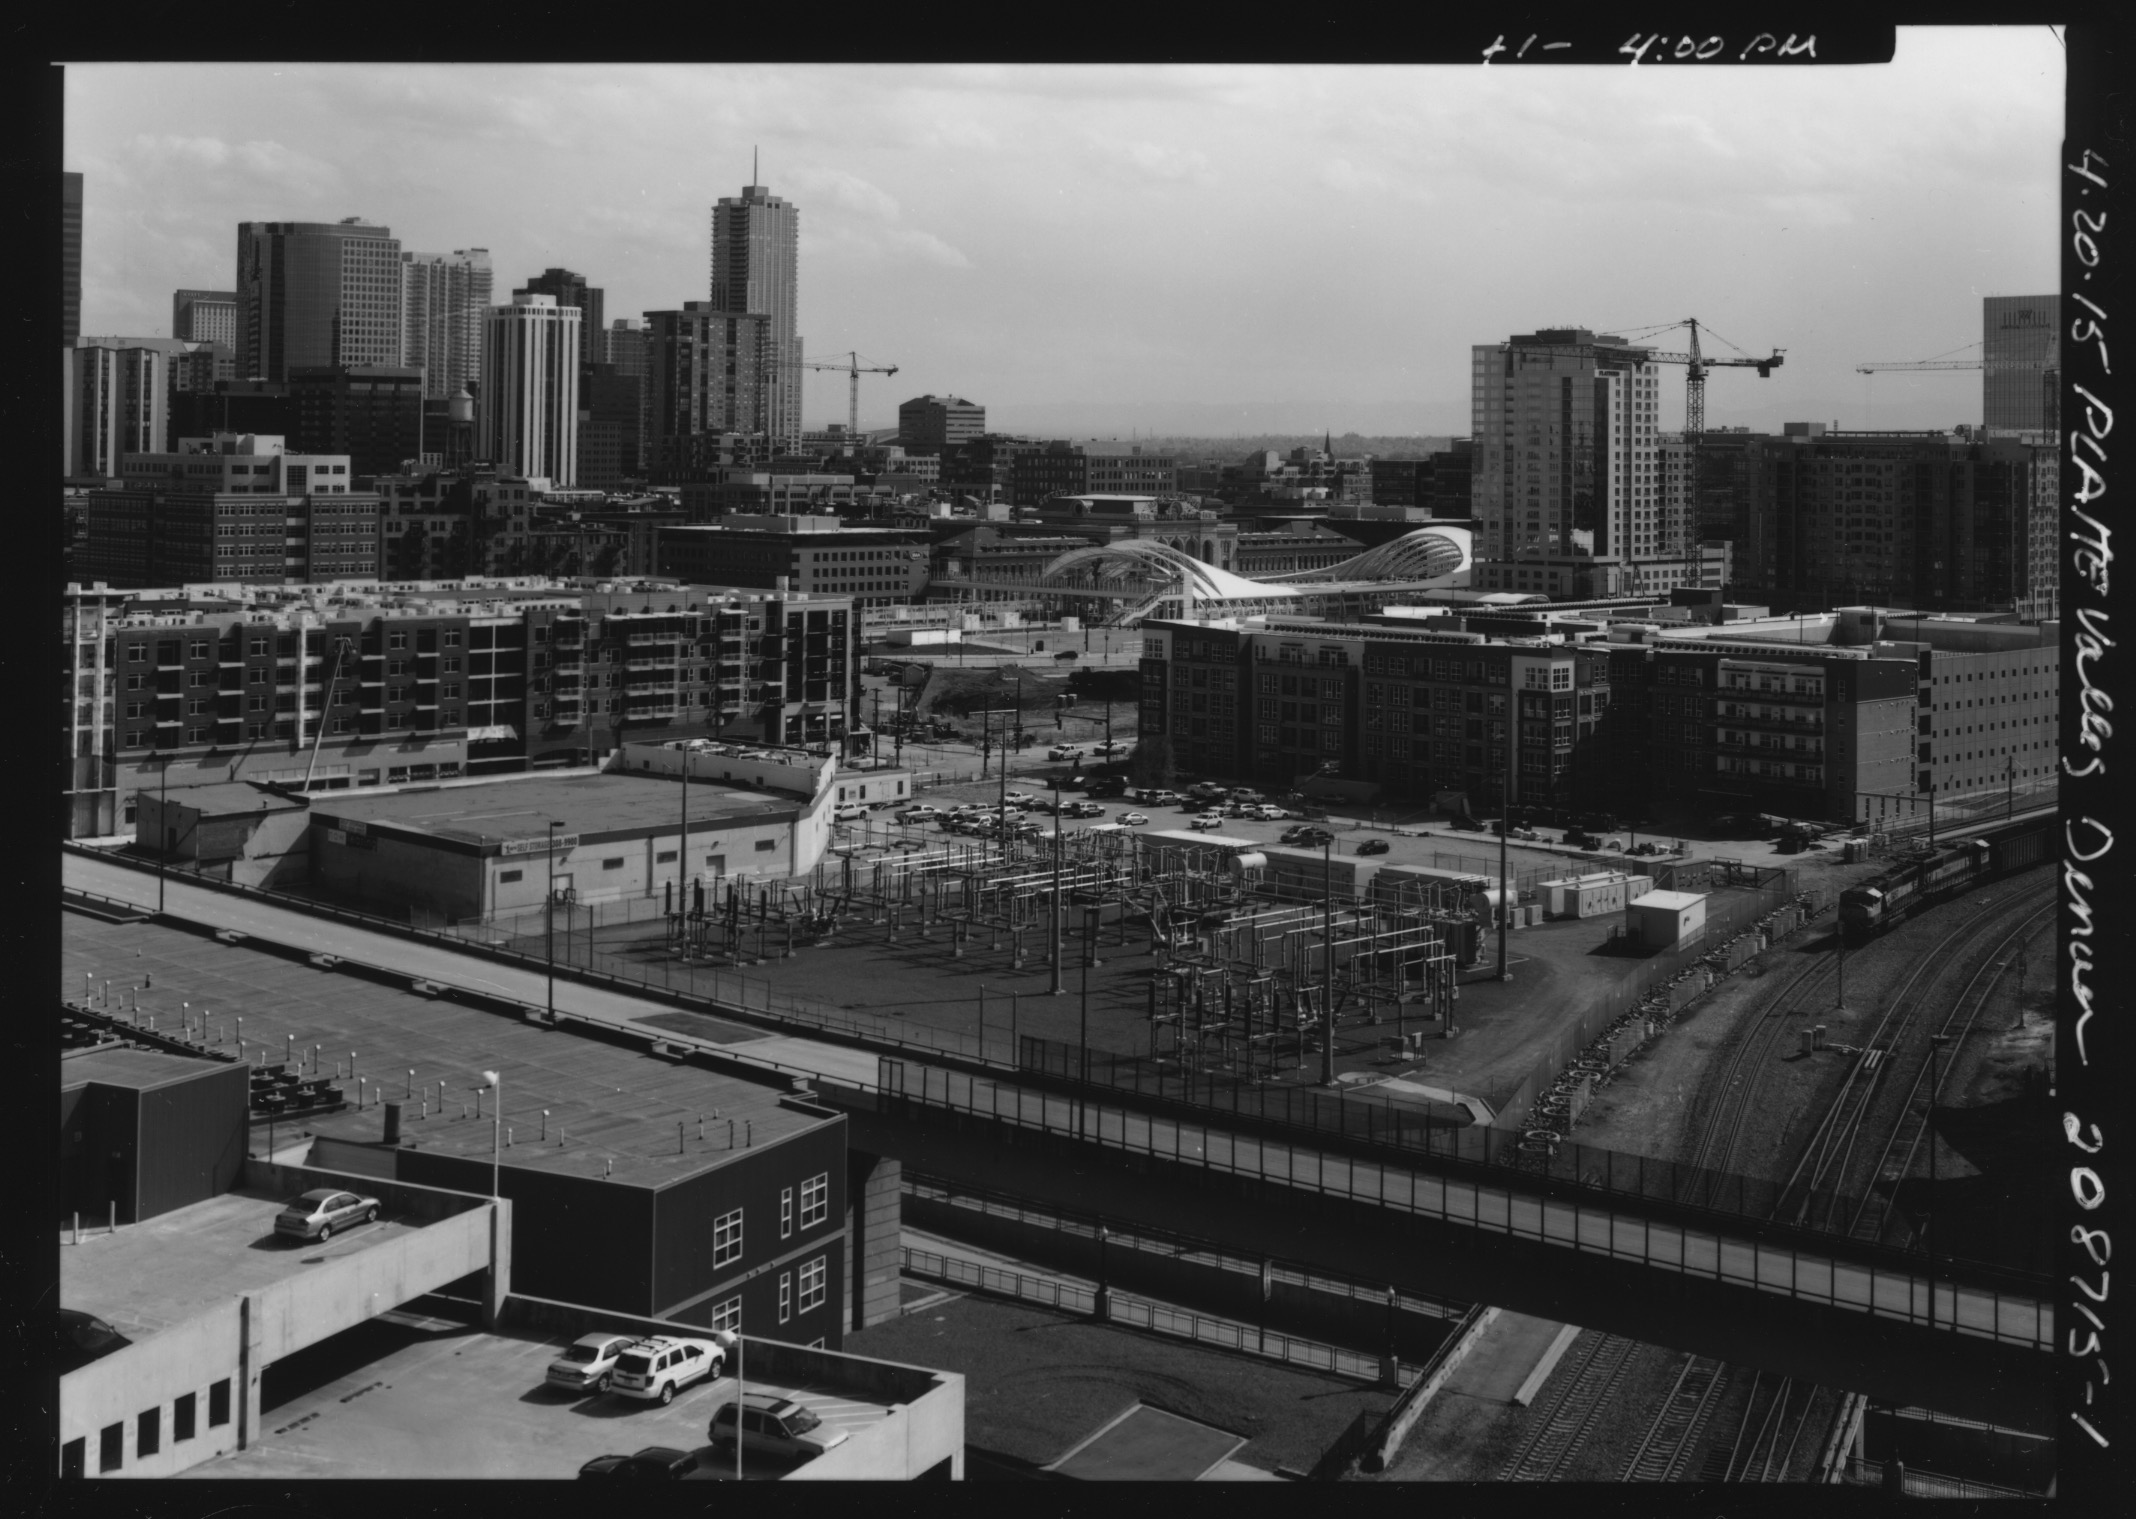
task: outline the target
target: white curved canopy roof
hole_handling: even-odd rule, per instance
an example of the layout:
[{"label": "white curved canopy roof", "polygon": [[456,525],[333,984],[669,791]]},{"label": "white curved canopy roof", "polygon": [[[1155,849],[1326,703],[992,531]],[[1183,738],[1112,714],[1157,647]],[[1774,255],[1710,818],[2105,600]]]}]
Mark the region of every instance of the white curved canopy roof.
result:
[{"label": "white curved canopy roof", "polygon": [[1470,528],[1448,525],[1422,527],[1335,565],[1315,570],[1295,572],[1271,578],[1285,582],[1318,581],[1439,579],[1470,570],[1473,560],[1473,535]]},{"label": "white curved canopy roof", "polygon": [[1282,598],[1301,594],[1291,586],[1249,579],[1205,563],[1183,551],[1151,539],[1131,539],[1068,551],[1047,565],[1040,583],[1058,583],[1063,573],[1087,567],[1095,579],[1146,582],[1184,581],[1184,588],[1194,601]]}]

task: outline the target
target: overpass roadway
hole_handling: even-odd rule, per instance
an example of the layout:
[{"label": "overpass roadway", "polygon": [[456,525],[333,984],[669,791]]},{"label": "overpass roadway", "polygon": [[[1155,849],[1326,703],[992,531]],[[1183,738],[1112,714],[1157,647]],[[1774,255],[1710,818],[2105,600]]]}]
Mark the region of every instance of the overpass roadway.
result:
[{"label": "overpass roadway", "polygon": [[[2044,1284],[1987,1284],[1891,1251],[1839,1259],[1799,1240],[1759,1241],[1751,1218],[1738,1229],[1697,1227],[1640,1210],[1629,1198],[1596,1205],[1232,1131],[1219,1122],[1183,1122],[809,1038],[772,1034],[704,1048],[773,1073],[812,1075],[824,1101],[847,1111],[853,1144],[948,1178],[1234,1244],[1433,1296],[1482,1301],[1965,1417],[2037,1429],[2051,1428],[2054,1310]],[[169,915],[541,1007],[548,977],[487,957],[172,878],[164,884]],[[158,886],[152,871],[67,850],[63,880],[72,888],[153,907]],[[558,1013],[652,1035],[637,1022],[666,1004],[557,977]]]}]

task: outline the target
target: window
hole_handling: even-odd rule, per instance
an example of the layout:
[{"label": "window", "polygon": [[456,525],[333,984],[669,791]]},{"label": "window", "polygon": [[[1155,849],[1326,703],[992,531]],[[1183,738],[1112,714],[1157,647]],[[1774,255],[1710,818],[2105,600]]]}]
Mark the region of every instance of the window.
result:
[{"label": "window", "polygon": [[623,868],[626,860],[622,857],[612,857],[602,859],[602,869],[607,870],[615,870]]},{"label": "window", "polygon": [[719,1216],[715,1221],[713,1244],[713,1263],[715,1267],[730,1263],[741,1258],[743,1243],[743,1210],[737,1209]]},{"label": "window", "polygon": [[754,847],[757,852],[770,852],[777,848],[777,839],[761,839],[756,841]]},{"label": "window", "polygon": [[500,871],[498,878],[499,884],[509,884],[521,881],[525,875],[523,870]]},{"label": "window", "polygon": [[792,1294],[792,1273],[781,1273],[779,1279],[779,1321],[782,1325],[787,1322],[791,1316]]},{"label": "window", "polygon": [[780,1212],[780,1237],[784,1239],[790,1237],[793,1228],[794,1210],[794,1193],[792,1188],[786,1188],[781,1191]]},{"label": "window", "polygon": [[800,1296],[799,1311],[804,1314],[821,1305],[825,1301],[827,1272],[826,1257],[819,1257],[800,1268]]},{"label": "window", "polygon": [[99,1473],[115,1471],[122,1467],[124,1438],[123,1423],[113,1423],[100,1430]]},{"label": "window", "polygon": [[743,1301],[739,1295],[723,1302],[713,1309],[709,1328],[716,1333],[722,1330],[740,1331]]},{"label": "window", "polygon": [[805,1230],[826,1221],[828,1208],[828,1173],[822,1173],[805,1181],[802,1186],[800,1227]]},{"label": "window", "polygon": [[160,1448],[160,1407],[147,1410],[139,1414],[137,1422],[137,1459],[154,1455]]},{"label": "window", "polygon": [[85,1476],[85,1438],[78,1437],[65,1443],[62,1448],[61,1475],[62,1480],[79,1480]]}]

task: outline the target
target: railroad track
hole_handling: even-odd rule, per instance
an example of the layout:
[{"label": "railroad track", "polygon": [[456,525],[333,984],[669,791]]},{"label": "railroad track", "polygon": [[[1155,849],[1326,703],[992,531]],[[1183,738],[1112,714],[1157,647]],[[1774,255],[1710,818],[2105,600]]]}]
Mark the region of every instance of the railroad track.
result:
[{"label": "railroad track", "polygon": [[1755,1374],[1731,1439],[1716,1443],[1705,1461],[1702,1476],[1726,1482],[1776,1482],[1785,1480],[1807,1421],[1813,1387],[1762,1372]]},{"label": "railroad track", "polygon": [[1536,1408],[1528,1435],[1500,1474],[1499,1481],[1547,1481],[1556,1479],[1582,1449],[1597,1420],[1621,1384],[1639,1343],[1616,1335],[1596,1335],[1584,1330],[1572,1348],[1569,1368],[1562,1362],[1543,1403]]},{"label": "railroad track", "polygon": [[1717,1094],[1713,1107],[1705,1114],[1694,1135],[1686,1161],[1690,1166],[1718,1171],[1731,1170],[1746,1115],[1753,1110],[1759,1069],[1785,1028],[1788,1014],[1819,989],[1834,970],[1833,962],[1821,958],[1799,971],[1773,998],[1770,1005],[1736,1043],[1713,1089]]},{"label": "railroad track", "polygon": [[[1847,1225],[1848,1234],[1856,1238],[1880,1240],[1889,1226],[1898,1185],[1910,1172],[1927,1135],[1929,1117],[1939,1094],[1928,1088],[1932,1063],[1924,1055],[1916,1063],[1912,1081],[1897,1119],[1890,1128]],[[2003,935],[1969,979],[1935,1037],[1958,1044],[1965,1038],[2010,968],[2009,950],[2026,944],[2052,923],[2057,904],[2051,900],[2028,914]],[[1949,1067],[1945,1065],[1938,1079],[1948,1079]]]},{"label": "railroad track", "polygon": [[1681,1479],[1691,1451],[1707,1426],[1732,1373],[1724,1363],[1709,1357],[1693,1356],[1688,1359],[1641,1442],[1620,1473],[1619,1481],[1672,1481]]},{"label": "railroad track", "polygon": [[[1902,1067],[1909,1072],[1909,1106],[1927,1067],[1926,1041],[1907,1041],[1917,1013],[1930,1004],[1930,994],[1960,957],[1959,945],[1978,936],[1982,919],[2008,908],[2008,898],[1996,898],[1944,935],[1931,950],[1923,953],[1889,998],[1874,1028],[1866,1038],[1862,1057],[1850,1064],[1840,1087],[1784,1183],[1773,1216],[1849,1233],[1855,1213],[1842,1189],[1866,1119],[1892,1070]],[[1986,994],[1974,999],[1969,996],[1978,979],[1978,971],[1957,1000],[1943,1030],[1969,1028]],[[2009,931],[1986,962],[1991,965],[2015,934],[2028,931],[2035,917],[2052,910],[2051,898],[2028,915],[2019,929]],[[1957,1008],[1969,1000],[1973,1003],[1962,1023],[1957,1022]]]}]

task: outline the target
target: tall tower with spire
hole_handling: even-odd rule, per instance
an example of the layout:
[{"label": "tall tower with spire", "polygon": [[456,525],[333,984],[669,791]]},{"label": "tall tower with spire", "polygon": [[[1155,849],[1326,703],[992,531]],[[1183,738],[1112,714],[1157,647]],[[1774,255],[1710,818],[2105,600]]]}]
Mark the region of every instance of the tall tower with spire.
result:
[{"label": "tall tower with spire", "polygon": [[767,413],[774,445],[785,451],[799,450],[801,432],[802,343],[797,331],[798,208],[755,181],[758,166],[753,152],[751,184],[737,197],[722,197],[712,210],[710,295],[713,308],[726,313],[763,315],[766,349],[756,369],[770,389]]}]

